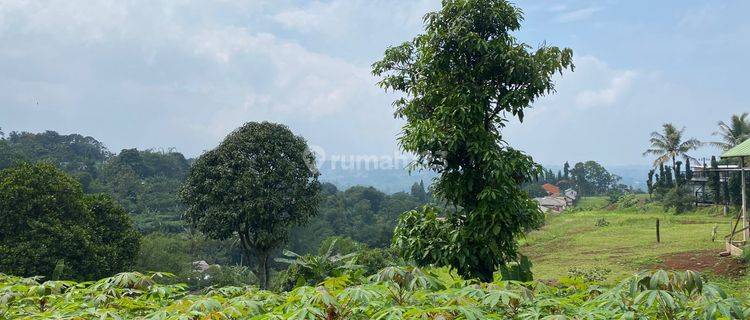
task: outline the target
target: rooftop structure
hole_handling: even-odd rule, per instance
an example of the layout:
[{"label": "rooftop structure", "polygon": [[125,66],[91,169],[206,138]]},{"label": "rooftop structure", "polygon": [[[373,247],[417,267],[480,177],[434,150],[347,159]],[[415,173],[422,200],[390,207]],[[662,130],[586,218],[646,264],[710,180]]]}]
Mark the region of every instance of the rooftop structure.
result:
[{"label": "rooftop structure", "polygon": [[[741,247],[747,244],[750,239],[750,222],[747,213],[747,197],[745,171],[747,170],[745,162],[746,158],[750,156],[750,139],[747,140],[732,148],[721,155],[722,159],[739,159],[739,170],[741,174],[742,205],[741,210],[733,226],[732,232],[726,237],[726,248],[729,253],[735,255],[741,255],[742,251]],[[736,239],[734,238],[740,233],[742,233],[742,240]],[[740,221],[742,221],[742,228],[738,229]]]}]

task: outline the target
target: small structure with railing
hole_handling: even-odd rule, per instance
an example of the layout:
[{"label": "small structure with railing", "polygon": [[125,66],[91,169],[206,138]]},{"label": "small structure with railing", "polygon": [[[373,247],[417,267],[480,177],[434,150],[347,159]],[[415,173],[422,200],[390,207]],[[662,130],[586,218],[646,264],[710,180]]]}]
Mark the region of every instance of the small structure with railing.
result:
[{"label": "small structure with railing", "polygon": [[721,159],[738,160],[738,167],[731,171],[740,171],[741,175],[741,209],[733,223],[732,231],[726,237],[726,253],[736,256],[742,255],[743,247],[747,245],[750,238],[750,222],[748,219],[747,210],[746,171],[750,168],[746,167],[747,164],[746,159],[750,156],[750,138],[742,143],[732,148],[721,155]]}]

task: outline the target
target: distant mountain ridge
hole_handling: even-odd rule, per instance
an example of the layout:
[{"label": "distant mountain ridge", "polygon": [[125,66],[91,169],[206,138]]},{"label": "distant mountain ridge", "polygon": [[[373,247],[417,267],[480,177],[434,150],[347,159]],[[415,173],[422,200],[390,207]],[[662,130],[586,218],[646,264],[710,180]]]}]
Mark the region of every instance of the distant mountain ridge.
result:
[{"label": "distant mountain ridge", "polygon": [[[386,193],[408,192],[412,184],[423,181],[425,185],[430,185],[433,178],[438,175],[434,172],[425,170],[409,172],[406,167],[396,168],[379,168],[373,165],[369,166],[348,164],[343,166],[339,164],[333,165],[329,162],[319,164],[319,169],[321,173],[320,181],[329,182],[341,189],[345,189],[352,186],[361,185],[372,186]],[[622,183],[635,189],[646,190],[646,177],[651,167],[647,165],[614,165],[604,167],[610,172],[620,177]],[[563,169],[561,165],[543,166],[556,172]]]},{"label": "distant mountain ridge", "polygon": [[408,192],[413,184],[422,181],[425,185],[429,185],[433,178],[437,176],[434,172],[425,170],[409,172],[406,166],[390,168],[386,166],[345,164],[339,163],[324,162],[317,165],[321,174],[319,179],[324,182],[329,182],[335,185],[340,189],[345,189],[350,187],[359,185],[366,186],[372,186],[381,191],[387,193]]}]

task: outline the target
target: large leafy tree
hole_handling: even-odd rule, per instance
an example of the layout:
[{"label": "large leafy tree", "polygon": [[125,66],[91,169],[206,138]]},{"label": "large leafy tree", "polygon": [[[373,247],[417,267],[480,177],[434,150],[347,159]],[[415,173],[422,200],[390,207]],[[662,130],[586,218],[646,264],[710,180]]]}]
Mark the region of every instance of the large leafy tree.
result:
[{"label": "large leafy tree", "polygon": [[516,117],[522,121],[526,108],[539,97],[554,90],[552,75],[572,66],[572,51],[546,45],[534,50],[527,45],[517,41],[512,32],[519,30],[522,17],[521,10],[502,0],[443,0],[441,11],[429,13],[424,17],[426,31],[412,40],[386,50],[383,59],[373,64],[373,74],[383,77],[379,84],[385,89],[403,93],[403,97],[394,102],[396,116],[406,120],[399,142],[403,150],[416,154],[415,167],[434,169],[439,173],[433,184],[434,195],[457,209],[446,213],[445,219],[438,219],[437,209],[428,207],[402,215],[394,237],[394,243],[419,264],[434,264],[453,267],[463,276],[491,282],[494,270],[517,257],[516,238],[540,219],[538,207],[518,185],[540,173],[540,169],[530,157],[506,144],[501,131],[510,119]]},{"label": "large leafy tree", "polygon": [[750,138],[750,119],[748,119],[748,113],[746,112],[740,114],[733,114],[728,124],[723,121],[718,121],[719,130],[713,133],[714,136],[720,137],[721,141],[710,142],[710,144],[723,150],[728,150]]},{"label": "large leafy tree", "polygon": [[140,236],[123,208],[107,195],[84,195],[81,184],[49,163],[34,164],[22,164],[0,171],[0,272],[29,276],[43,275],[48,277],[54,274],[63,278],[85,279],[89,280],[111,275],[125,270],[131,266],[138,253]]},{"label": "large leafy tree", "polygon": [[584,162],[580,162],[575,164],[571,172],[579,192],[583,195],[600,195],[605,194],[611,190],[617,185],[621,178],[609,172],[600,164],[594,161],[588,161]]},{"label": "large leafy tree", "polygon": [[181,195],[188,208],[185,217],[192,225],[210,237],[221,240],[237,236],[246,255],[256,257],[260,283],[263,288],[268,288],[270,253],[288,239],[289,230],[294,226],[301,224],[317,213],[319,194],[318,173],[314,165],[314,157],[309,151],[306,141],[301,137],[295,136],[286,126],[267,122],[260,123],[249,122],[228,135],[218,147],[201,155],[190,170]]},{"label": "large leafy tree", "polygon": [[653,155],[657,157],[654,161],[655,167],[665,163],[671,159],[672,164],[672,168],[676,168],[676,159],[681,158],[690,159],[689,152],[698,148],[703,145],[699,140],[692,138],[684,140],[684,134],[685,128],[678,129],[671,123],[665,123],[662,127],[662,132],[652,132],[650,139],[651,147],[644,152],[643,155]]}]

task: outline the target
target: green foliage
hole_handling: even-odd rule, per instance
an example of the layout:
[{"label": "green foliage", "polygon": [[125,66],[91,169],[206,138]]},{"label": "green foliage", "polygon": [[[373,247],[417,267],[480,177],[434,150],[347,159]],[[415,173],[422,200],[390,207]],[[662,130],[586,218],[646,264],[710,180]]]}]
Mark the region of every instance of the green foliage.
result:
[{"label": "green foliage", "polygon": [[277,258],[276,261],[289,264],[289,266],[284,275],[280,285],[282,290],[289,290],[299,286],[313,286],[330,277],[340,277],[362,268],[356,264],[357,253],[353,252],[346,254],[341,254],[336,252],[336,246],[337,238],[329,243],[325,253],[318,255],[305,255],[303,256],[287,250],[283,251],[286,258]]},{"label": "green foliage", "polygon": [[177,280],[186,283],[190,290],[203,290],[222,287],[233,286],[245,286],[258,283],[258,279],[248,266],[230,266],[210,265],[206,271],[193,270],[180,276]]},{"label": "green foliage", "polygon": [[741,254],[740,259],[742,262],[747,264],[750,263],[750,246],[744,246],[743,249],[742,256]]},{"label": "green foliage", "polygon": [[[15,160],[31,162],[47,162],[55,165],[73,176],[86,175],[95,176],[95,167],[110,155],[103,143],[98,141],[92,137],[84,136],[77,134],[61,135],[53,131],[47,131],[42,133],[14,132],[10,133],[6,139],[1,139],[6,142],[6,148],[10,149]],[[10,166],[12,162],[1,163],[0,169]]]},{"label": "green foliage", "polygon": [[571,171],[572,178],[579,193],[579,194],[588,196],[597,195],[604,195],[612,191],[617,189],[620,177],[610,173],[601,165],[594,161],[588,161],[576,163]]},{"label": "green foliage", "polygon": [[364,319],[745,319],[750,316],[748,303],[726,295],[720,288],[704,281],[696,272],[674,273],[660,271],[638,274],[611,288],[581,283],[574,285],[547,285],[537,282],[523,284],[515,281],[498,281],[480,284],[461,280],[445,283],[417,268],[391,267],[374,276],[360,281],[353,281],[347,277],[329,278],[319,285],[299,287],[290,292],[277,294],[250,287],[225,287],[212,289],[202,294],[190,294],[184,285],[163,285],[158,282],[168,274],[124,273],[95,282],[79,283],[67,281],[40,281],[35,278],[19,278],[0,274],[0,317],[11,319],[63,318],[68,319],[297,319],[325,320]]},{"label": "green foliage", "polygon": [[133,149],[122,150],[120,154],[114,155],[104,147],[104,144],[91,137],[85,137],[78,134],[61,135],[53,131],[47,131],[42,133],[12,132],[7,139],[0,138],[0,170],[20,162],[45,162],[50,163],[71,175],[79,181],[86,193],[106,193],[112,195],[133,216],[138,229],[146,233],[157,231],[164,232],[181,232],[184,228],[180,218],[182,206],[178,198],[177,193],[189,166],[189,161],[181,154],[173,151],[163,152],[150,150],[140,151]]},{"label": "green foliage", "polygon": [[607,280],[607,276],[611,273],[610,269],[603,267],[596,266],[596,267],[587,268],[573,267],[568,270],[568,276],[571,278],[580,279],[588,283],[599,283],[603,282]]},{"label": "green foliage", "polygon": [[425,188],[423,181],[418,182],[420,183],[414,183],[411,188],[410,195],[418,199],[419,201],[426,202],[429,196]]},{"label": "green foliage", "polygon": [[632,208],[638,206],[641,202],[642,199],[638,197],[638,195],[631,193],[625,193],[617,198],[617,200],[613,203],[619,208]]},{"label": "green foliage", "polygon": [[676,186],[668,191],[662,200],[662,204],[664,205],[664,210],[667,211],[674,209],[676,214],[680,214],[693,209],[695,201],[695,197],[692,193],[692,191],[690,188],[683,186]]},{"label": "green foliage", "polygon": [[[654,167],[663,164],[670,160],[672,161],[672,167],[675,168],[677,158],[683,158],[687,159],[691,157],[687,153],[700,147],[702,143],[696,139],[690,139],[684,140],[684,134],[685,128],[679,129],[672,123],[666,123],[662,125],[662,132],[652,132],[650,140],[651,147],[644,152],[643,155],[653,155],[657,157],[654,161]],[[662,178],[665,175],[661,174]]]},{"label": "green foliage", "polygon": [[610,223],[604,218],[600,218],[596,220],[595,226],[600,227],[604,227],[609,226]]},{"label": "green foliage", "polygon": [[184,180],[189,164],[182,154],[175,152],[158,152],[149,150],[141,151],[133,149],[125,149],[119,154],[111,158],[102,166],[97,179],[92,182],[91,187],[92,191],[111,193],[121,202],[129,213],[133,214],[140,230],[145,233],[156,232],[181,232],[184,228],[180,218],[183,207],[178,196],[178,191]]},{"label": "green foliage", "polygon": [[288,251],[284,254],[289,258],[276,260],[289,264],[288,268],[279,274],[277,288],[288,291],[297,286],[304,285],[315,285],[327,277],[335,277],[346,275],[355,277],[373,275],[383,268],[403,263],[398,257],[394,249],[388,248],[370,248],[366,245],[345,237],[329,237],[321,243],[316,255],[301,255]]},{"label": "green foliage", "polygon": [[190,264],[193,260],[188,252],[188,241],[182,237],[154,233],[142,237],[141,248],[135,265],[135,269],[143,272],[159,270],[177,275],[185,273],[190,270]]},{"label": "green foliage", "polygon": [[323,183],[320,203],[317,216],[311,218],[308,224],[294,230],[290,238],[289,249],[299,253],[315,253],[326,238],[334,236],[346,237],[370,247],[386,248],[390,246],[396,224],[400,213],[416,208],[427,203],[409,193],[401,192],[390,194],[386,194],[372,187],[356,186],[340,191],[330,183]]},{"label": "green foliage", "polygon": [[[223,286],[239,286],[257,283],[257,278],[248,266],[236,265],[242,262],[240,258],[240,250],[233,242],[208,239],[201,235],[193,233],[170,234],[152,233],[142,237],[141,248],[133,270],[143,272],[152,272],[157,269],[175,275],[169,281],[173,283],[182,282],[187,283],[190,290],[200,290],[208,287]],[[204,271],[196,270],[193,262],[204,261],[208,263],[210,267]]]},{"label": "green foliage", "polygon": [[0,271],[22,275],[38,275],[69,279],[91,279],[115,273],[130,267],[138,252],[140,235],[134,230],[131,220],[122,207],[109,196],[101,195],[84,195],[81,185],[71,177],[49,164],[23,164],[0,171]]},{"label": "green foliage", "polygon": [[395,233],[395,243],[405,250],[408,256],[421,263],[454,267],[463,276],[491,281],[493,272],[516,256],[516,238],[539,221],[540,213],[537,206],[518,186],[540,172],[539,168],[530,157],[507,146],[500,132],[511,116],[523,121],[524,109],[539,97],[554,90],[552,76],[572,66],[572,50],[548,46],[533,50],[527,45],[516,40],[512,33],[520,29],[521,11],[504,0],[445,1],[440,11],[428,13],[425,17],[425,32],[412,40],[386,50],[383,59],[373,64],[373,74],[381,76],[380,87],[405,94],[394,102],[396,116],[406,120],[399,143],[403,150],[416,154],[415,167],[433,170],[439,173],[431,188],[435,198],[459,209],[456,214],[447,214],[445,221],[424,215],[435,208],[409,212],[400,221]]},{"label": "green foliage", "polygon": [[533,266],[530,260],[526,256],[522,255],[518,255],[519,257],[518,261],[510,263],[500,267],[501,276],[503,280],[511,280],[515,281],[528,282],[533,280],[533,274],[531,270]]},{"label": "green foliage", "polygon": [[748,119],[748,112],[743,112],[745,113],[732,115],[728,124],[723,121],[719,121],[718,124],[719,130],[713,133],[714,136],[719,136],[721,140],[714,142],[710,142],[710,144],[723,150],[726,151],[750,138],[750,119]]},{"label": "green foliage", "polygon": [[655,188],[654,181],[655,170],[654,169],[650,169],[648,173],[647,186],[647,190],[649,195],[652,195],[654,191]]},{"label": "green foliage", "polygon": [[296,136],[285,126],[266,122],[261,123],[249,122],[228,135],[218,147],[201,155],[191,168],[181,195],[187,206],[185,220],[209,237],[221,240],[238,237],[246,255],[256,257],[261,288],[268,288],[270,254],[273,250],[286,241],[291,228],[304,223],[312,216],[317,214],[319,185],[313,156],[303,138]]}]

